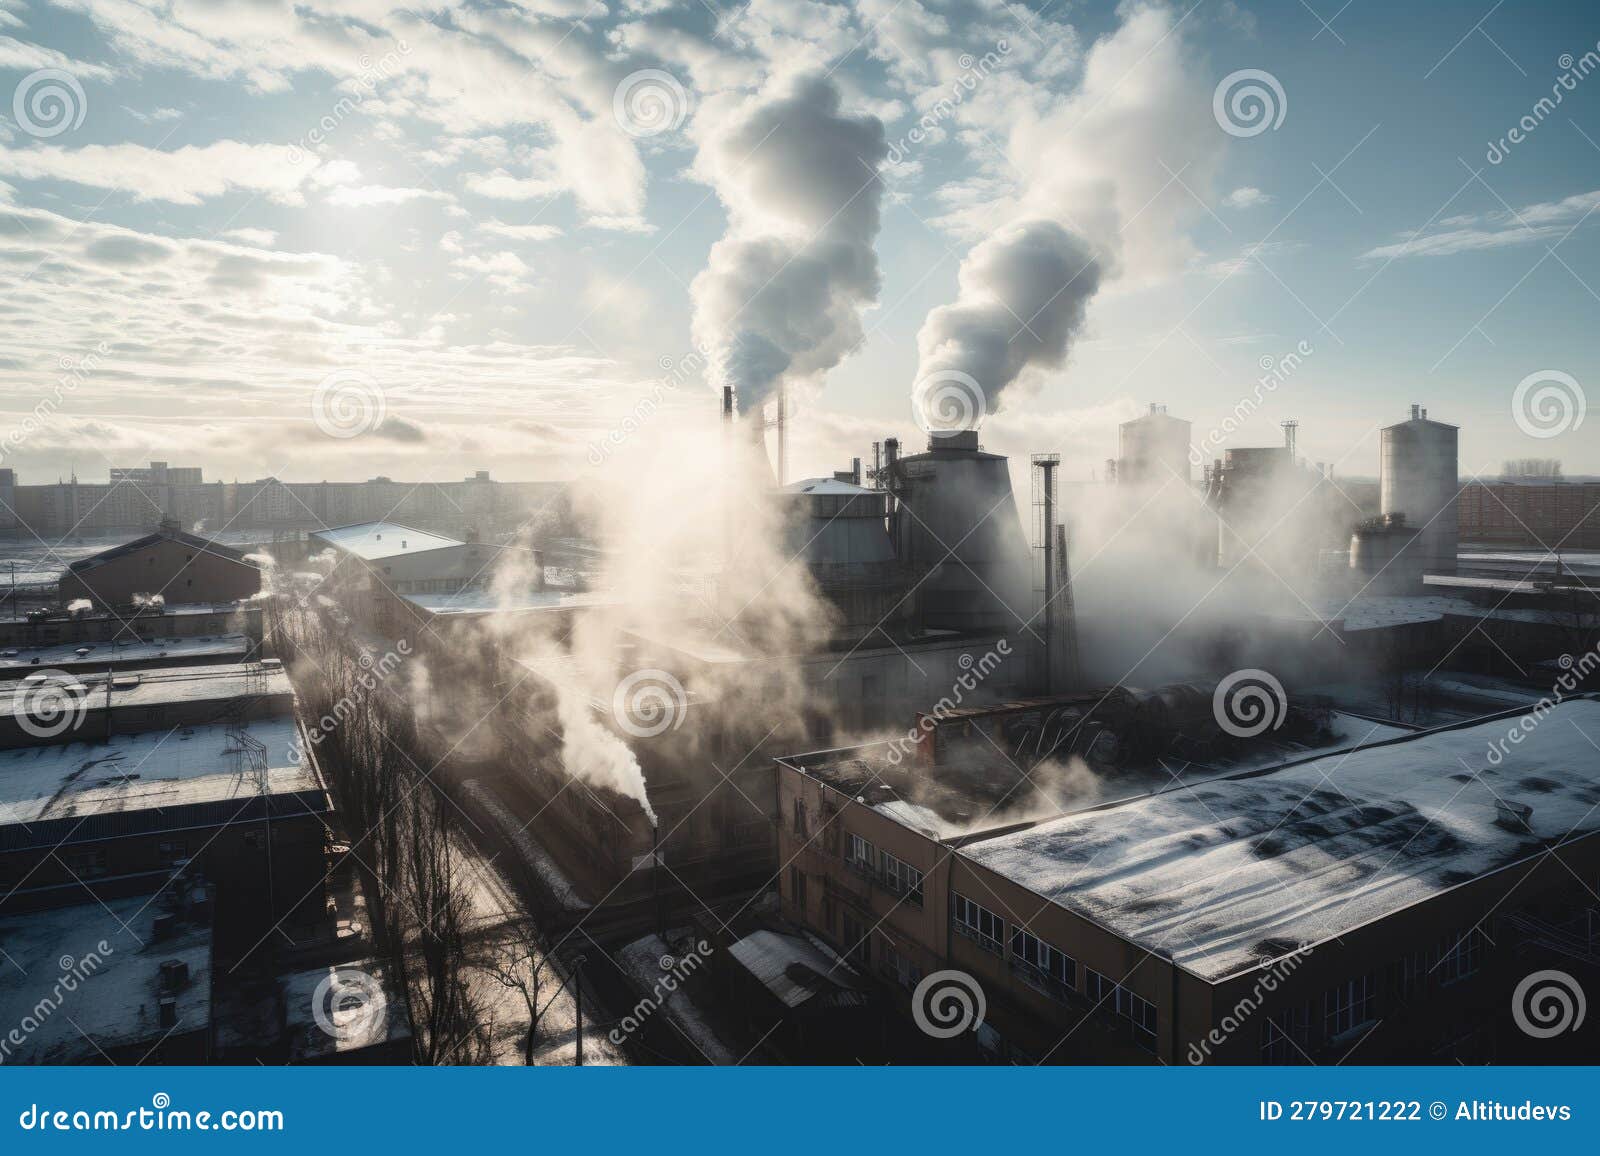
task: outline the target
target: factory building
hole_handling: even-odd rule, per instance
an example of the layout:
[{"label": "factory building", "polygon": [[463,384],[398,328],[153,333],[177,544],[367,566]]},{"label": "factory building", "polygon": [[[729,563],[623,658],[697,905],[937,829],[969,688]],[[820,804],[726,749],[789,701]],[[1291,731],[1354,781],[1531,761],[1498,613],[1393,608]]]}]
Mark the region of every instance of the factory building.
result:
[{"label": "factory building", "polygon": [[138,601],[157,598],[176,603],[245,601],[261,590],[261,567],[233,548],[182,530],[176,520],[163,520],[159,530],[71,564],[58,583],[58,599],[66,605],[84,599],[100,610],[131,607]]},{"label": "factory building", "polygon": [[1151,402],[1148,413],[1119,425],[1119,454],[1116,464],[1116,482],[1127,485],[1163,485],[1173,481],[1185,489],[1189,486],[1191,467],[1191,422],[1169,416],[1166,406]]},{"label": "factory building", "polygon": [[1404,548],[1419,555],[1422,570],[1429,574],[1455,574],[1458,535],[1458,427],[1429,419],[1425,408],[1413,404],[1409,420],[1383,429],[1381,436],[1380,481],[1380,513],[1385,516],[1403,515],[1405,524],[1418,530],[1414,540]]},{"label": "factory building", "polygon": [[23,677],[41,668],[80,673],[149,666],[156,667],[237,662],[255,658],[262,644],[262,615],[258,603],[176,604],[146,603],[140,606],[116,610],[33,611],[20,618],[0,620],[0,681]]},{"label": "factory building", "polygon": [[[311,549],[331,549],[335,555],[333,582],[385,588],[399,595],[453,594],[488,585],[507,554],[507,548],[481,542],[474,534],[465,541],[387,521],[375,521],[316,531],[309,536]],[[542,586],[542,564],[537,553],[518,552],[529,573],[529,585],[536,590]]]},{"label": "factory building", "polygon": [[[1600,769],[1581,733],[1600,731],[1600,699],[1564,701],[1517,745],[1503,740],[1521,721],[1514,713],[1091,804],[1041,819],[1016,815],[1015,800],[1029,789],[1017,768],[974,768],[961,753],[939,766],[891,764],[880,745],[777,759],[782,915],[787,925],[817,936],[909,1020],[913,994],[922,978],[954,969],[984,992],[983,1025],[948,1045],[951,1060],[987,1055],[1018,1062],[1303,1063],[1526,1059],[1532,1044],[1511,1022],[1509,991],[1528,972],[1558,965],[1591,985],[1597,974],[1584,880],[1600,869]],[[1592,1054],[1592,1031],[1563,1043],[1572,1059]]]}]

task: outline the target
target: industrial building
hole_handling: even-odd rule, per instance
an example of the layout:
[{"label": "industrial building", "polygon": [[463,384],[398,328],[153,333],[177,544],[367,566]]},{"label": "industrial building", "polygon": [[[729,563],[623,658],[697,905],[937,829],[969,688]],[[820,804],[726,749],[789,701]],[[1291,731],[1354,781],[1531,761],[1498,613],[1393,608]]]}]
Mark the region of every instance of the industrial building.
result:
[{"label": "industrial building", "polygon": [[59,581],[58,598],[63,605],[85,600],[98,609],[110,610],[132,606],[142,600],[160,599],[177,603],[211,603],[241,601],[255,596],[261,589],[260,566],[235,549],[182,530],[177,520],[165,519],[159,530],[71,564]]},{"label": "industrial building", "polygon": [[1192,423],[1169,415],[1166,406],[1151,402],[1148,413],[1119,425],[1119,455],[1115,462],[1114,480],[1123,485],[1164,485],[1172,481],[1187,489],[1191,474],[1191,449]]},{"label": "industrial building", "polygon": [[1515,713],[1136,794],[1033,820],[1009,812],[1037,764],[977,772],[962,760],[911,769],[884,759],[882,745],[776,759],[783,918],[827,943],[886,1000],[910,1014],[910,993],[925,975],[957,968],[981,985],[988,1010],[980,1031],[950,1045],[951,1059],[984,1053],[1021,1062],[1304,1063],[1517,1059],[1528,1040],[1510,1024],[1507,974],[1521,975],[1549,961],[1591,977],[1599,960],[1586,919],[1589,895],[1578,881],[1600,870],[1600,766],[1580,732],[1600,733],[1600,699],[1566,700],[1499,759],[1488,754],[1519,720]]},{"label": "industrial building", "polygon": [[[377,521],[319,530],[308,536],[312,549],[331,549],[336,554],[334,583],[343,584],[370,579],[370,585],[383,587],[399,595],[453,595],[467,589],[488,586],[506,557],[508,548],[480,542],[474,534],[463,541],[388,521]],[[527,569],[527,587],[536,591],[543,586],[543,567],[537,551],[517,551],[516,562]],[[347,560],[355,564],[347,572],[339,573],[341,563]]]},{"label": "industrial building", "polygon": [[1463,486],[1457,501],[1459,532],[1462,542],[1497,549],[1600,551],[1600,481],[1590,479],[1537,479],[1472,479]]},{"label": "industrial building", "polygon": [[109,610],[38,610],[14,619],[0,619],[0,681],[21,677],[42,669],[81,673],[140,667],[159,667],[240,662],[257,657],[263,640],[260,604],[208,603],[179,604],[145,603],[139,606]]}]

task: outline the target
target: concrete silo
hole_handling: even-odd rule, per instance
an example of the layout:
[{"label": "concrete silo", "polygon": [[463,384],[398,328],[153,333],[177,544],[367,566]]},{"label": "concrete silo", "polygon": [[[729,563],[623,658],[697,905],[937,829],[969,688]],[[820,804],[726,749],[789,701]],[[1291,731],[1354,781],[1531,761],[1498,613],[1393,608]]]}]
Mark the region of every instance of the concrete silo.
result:
[{"label": "concrete silo", "polygon": [[916,589],[918,616],[924,628],[964,631],[1016,630],[1032,611],[1031,555],[1013,495],[1007,457],[981,451],[976,430],[931,437],[928,452],[898,459],[891,482],[899,502],[896,535],[901,563],[921,580]]},{"label": "concrete silo", "polygon": [[879,626],[888,628],[903,615],[899,566],[887,524],[889,495],[885,490],[869,489],[838,476],[800,480],[785,486],[787,552],[804,561],[821,591],[842,615],[837,627],[840,636],[856,638]]},{"label": "concrete silo", "polygon": [[1164,484],[1174,481],[1181,488],[1187,488],[1191,470],[1191,423],[1168,415],[1166,407],[1152,403],[1148,413],[1119,426],[1119,457],[1117,462],[1116,479],[1120,484]]},{"label": "concrete silo", "polygon": [[1458,533],[1458,427],[1428,419],[1426,409],[1412,404],[1410,419],[1382,430],[1380,473],[1380,511],[1382,515],[1404,515],[1404,524],[1416,529],[1415,539],[1406,549],[1415,552],[1425,573],[1455,574]]}]

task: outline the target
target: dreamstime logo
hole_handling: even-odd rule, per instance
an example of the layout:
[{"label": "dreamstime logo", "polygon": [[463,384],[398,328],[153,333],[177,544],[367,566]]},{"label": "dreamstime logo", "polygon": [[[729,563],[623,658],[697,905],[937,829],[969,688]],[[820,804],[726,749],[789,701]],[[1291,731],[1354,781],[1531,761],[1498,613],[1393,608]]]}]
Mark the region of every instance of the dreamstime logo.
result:
[{"label": "dreamstime logo", "polygon": [[343,1042],[367,1037],[386,1014],[387,999],[380,981],[358,968],[339,967],[334,969],[317,984],[312,997],[312,1010],[315,1023],[330,1037]]},{"label": "dreamstime logo", "polygon": [[[1010,52],[1009,41],[1000,37],[994,50],[987,52],[980,58],[975,58],[969,53],[963,53],[956,62],[963,71],[949,86],[949,95],[937,97],[909,132],[891,145],[886,160],[891,165],[899,165],[904,161],[912,147],[920,145],[931,137],[944,121],[954,116],[958,107],[964,103],[968,95],[975,91],[979,83],[990,75]],[[924,106],[920,99],[917,105]]]},{"label": "dreamstime logo", "polygon": [[928,1036],[939,1039],[952,1038],[968,1031],[976,1031],[984,1021],[987,1008],[985,995],[977,980],[968,973],[951,969],[930,973],[918,984],[912,995],[912,1015],[917,1027]]},{"label": "dreamstime logo", "polygon": [[18,717],[18,724],[24,732],[35,738],[50,739],[81,726],[87,709],[88,688],[72,674],[56,670],[44,670],[28,677],[13,691],[13,709]]},{"label": "dreamstime logo", "polygon": [[709,346],[703,343],[677,360],[665,355],[657,362],[664,375],[653,384],[650,395],[641,399],[619,425],[606,433],[600,441],[588,443],[588,459],[591,465],[598,466],[605,462],[615,448],[620,446],[656,413],[665,394],[676,391],[679,385],[690,376],[702,371],[710,354]]},{"label": "dreamstime logo", "polygon": [[81,83],[69,72],[54,68],[45,68],[31,73],[20,82],[14,92],[12,105],[14,118],[22,130],[38,138],[50,138],[78,128],[84,121],[87,109],[87,98]]},{"label": "dreamstime logo", "polygon": [[612,713],[617,724],[625,733],[638,738],[652,738],[681,726],[687,709],[687,695],[681,683],[671,673],[658,669],[644,669],[630,674],[618,683],[613,694]]},{"label": "dreamstime logo", "polygon": [[331,437],[347,439],[371,432],[381,425],[386,415],[386,400],[383,390],[374,377],[364,371],[346,368],[331,373],[318,384],[312,400],[313,421],[321,431]]},{"label": "dreamstime logo", "polygon": [[1558,970],[1545,970],[1530,974],[1517,985],[1512,998],[1512,1015],[1519,1029],[1532,1038],[1546,1039],[1581,1028],[1586,1015],[1586,1000],[1582,988],[1573,976]]},{"label": "dreamstime logo", "polygon": [[38,402],[24,419],[21,425],[0,436],[0,461],[4,460],[6,454],[18,448],[33,434],[48,425],[60,408],[65,395],[76,392],[79,386],[98,368],[100,361],[108,352],[108,345],[102,341],[96,347],[95,351],[79,359],[66,355],[62,356],[59,364],[63,371],[51,395]]},{"label": "dreamstime logo", "polygon": [[1193,466],[1203,466],[1211,454],[1261,408],[1266,395],[1273,393],[1291,377],[1315,350],[1309,342],[1302,339],[1290,353],[1278,358],[1266,353],[1258,361],[1259,368],[1263,371],[1250,395],[1241,398],[1235,405],[1231,414],[1196,444],[1190,445],[1189,460]]},{"label": "dreamstime logo", "polygon": [[1512,400],[1513,417],[1519,429],[1530,436],[1541,440],[1579,429],[1586,414],[1586,395],[1580,384],[1570,374],[1555,370],[1540,370],[1524,378],[1515,388]]},{"label": "dreamstime logo", "polygon": [[616,122],[628,134],[637,138],[647,138],[674,131],[681,127],[689,112],[689,97],[681,83],[669,73],[659,69],[643,69],[631,73],[620,82],[614,92],[613,111]]},{"label": "dreamstime logo", "polygon": [[613,1044],[620,1046],[696,972],[702,967],[714,950],[710,943],[702,938],[682,956],[662,955],[658,962],[662,975],[653,985],[651,992],[642,998],[619,1022],[609,1033],[609,1038]]},{"label": "dreamstime logo", "polygon": [[1579,82],[1600,69],[1600,42],[1576,59],[1571,53],[1562,53],[1556,62],[1562,71],[1551,86],[1551,95],[1539,99],[1500,140],[1488,142],[1486,158],[1490,164],[1497,165],[1503,162],[1514,147],[1527,139],[1564,100],[1566,94],[1575,91]]},{"label": "dreamstime logo", "polygon": [[986,396],[982,387],[970,374],[954,369],[946,369],[933,372],[916,383],[912,395],[913,417],[920,428],[933,437],[942,437],[977,430],[986,413]]},{"label": "dreamstime logo", "polygon": [[1230,735],[1241,738],[1251,738],[1281,726],[1287,715],[1287,695],[1280,681],[1266,670],[1248,668],[1231,673],[1219,683],[1213,695],[1213,713],[1218,726]]},{"label": "dreamstime logo", "polygon": [[1287,98],[1281,83],[1270,73],[1257,69],[1244,69],[1228,74],[1216,87],[1213,98],[1213,112],[1217,123],[1229,135],[1244,138],[1256,136],[1270,129],[1275,130],[1284,122],[1287,110]]}]

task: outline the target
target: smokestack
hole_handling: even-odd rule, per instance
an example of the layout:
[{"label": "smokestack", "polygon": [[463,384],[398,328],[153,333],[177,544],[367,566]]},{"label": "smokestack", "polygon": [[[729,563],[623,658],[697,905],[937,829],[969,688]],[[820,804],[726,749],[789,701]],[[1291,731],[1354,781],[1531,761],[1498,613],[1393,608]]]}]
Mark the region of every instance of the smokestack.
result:
[{"label": "smokestack", "polygon": [[1418,420],[1420,416],[1420,406],[1417,404],[1412,404],[1410,408],[1410,414],[1411,420]]},{"label": "smokestack", "polygon": [[734,417],[734,392],[731,385],[724,385],[722,392],[722,415],[724,422],[731,422]]}]

